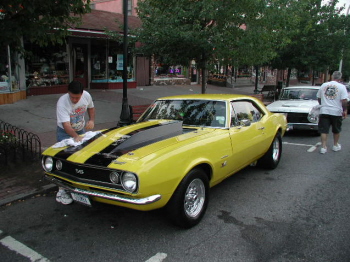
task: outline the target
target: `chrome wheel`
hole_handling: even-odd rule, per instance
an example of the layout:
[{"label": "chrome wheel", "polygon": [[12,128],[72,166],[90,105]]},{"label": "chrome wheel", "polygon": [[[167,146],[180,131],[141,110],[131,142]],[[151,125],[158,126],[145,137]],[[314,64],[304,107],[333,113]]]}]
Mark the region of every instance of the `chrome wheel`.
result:
[{"label": "chrome wheel", "polygon": [[202,180],[197,178],[196,177],[188,186],[185,194],[184,203],[184,209],[187,216],[193,218],[197,217],[201,212],[203,208],[205,201],[205,195],[206,197],[205,190],[205,186]]},{"label": "chrome wheel", "polygon": [[257,163],[258,165],[259,166],[264,168],[273,169],[277,167],[280,161],[282,152],[282,141],[281,134],[277,133],[268,150],[264,155],[263,157],[259,159]]},{"label": "chrome wheel", "polygon": [[174,193],[166,208],[169,218],[174,224],[183,228],[189,228],[194,226],[198,224],[203,217],[206,211],[208,205],[209,199],[209,180],[207,175],[202,169],[198,168],[194,168],[185,176]]},{"label": "chrome wheel", "polygon": [[278,162],[280,158],[280,151],[281,153],[280,147],[280,143],[278,138],[275,138],[274,143],[273,141],[272,157],[274,162]]}]

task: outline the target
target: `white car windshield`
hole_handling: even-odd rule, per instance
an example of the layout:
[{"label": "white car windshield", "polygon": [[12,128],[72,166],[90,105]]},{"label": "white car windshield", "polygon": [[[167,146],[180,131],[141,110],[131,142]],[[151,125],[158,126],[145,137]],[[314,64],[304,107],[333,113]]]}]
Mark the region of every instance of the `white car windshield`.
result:
[{"label": "white car windshield", "polygon": [[226,117],[226,104],[224,101],[200,100],[157,100],[148,110],[139,121],[145,121],[157,119],[176,120],[183,121],[183,125],[198,126],[225,127]]},{"label": "white car windshield", "polygon": [[294,89],[283,88],[281,94],[279,98],[281,100],[317,100],[317,95],[316,97],[318,90],[316,89],[310,89],[302,88],[298,89],[292,88]]}]

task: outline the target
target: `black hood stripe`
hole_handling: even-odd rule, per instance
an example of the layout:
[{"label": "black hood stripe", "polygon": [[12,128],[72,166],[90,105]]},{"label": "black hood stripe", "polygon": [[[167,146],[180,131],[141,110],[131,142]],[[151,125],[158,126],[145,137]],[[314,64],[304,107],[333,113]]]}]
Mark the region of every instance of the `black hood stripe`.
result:
[{"label": "black hood stripe", "polygon": [[[125,154],[132,150],[133,149],[125,150],[115,150],[118,146],[124,142],[125,140],[121,139],[112,143],[108,146],[88,159],[85,163],[86,164],[101,166],[106,167],[114,160],[120,156]],[[130,136],[130,137],[140,132],[160,126],[158,123],[157,125],[153,125],[148,127],[136,130],[129,133],[125,136]]]},{"label": "black hood stripe", "polygon": [[115,127],[108,129],[95,136],[94,137],[78,146],[74,147],[69,147],[61,151],[54,156],[61,159],[66,159],[72,155],[73,154],[82,149],[94,141],[98,138],[107,133],[118,128],[119,127]]},{"label": "black hood stripe", "polygon": [[[111,158],[115,159],[119,156],[124,154],[128,152],[119,152],[117,156],[116,154],[111,155],[111,151],[123,141],[119,141],[111,142],[111,144],[107,146],[98,153],[89,158],[85,163],[88,164],[102,166],[107,166],[112,162]],[[108,133],[121,127],[113,127],[102,132],[91,139],[78,146],[74,147],[69,147],[56,154],[55,157],[65,160],[75,153],[82,149],[103,135]],[[124,136],[131,136],[141,131],[153,128],[159,126],[161,126],[158,124],[132,131]]]}]

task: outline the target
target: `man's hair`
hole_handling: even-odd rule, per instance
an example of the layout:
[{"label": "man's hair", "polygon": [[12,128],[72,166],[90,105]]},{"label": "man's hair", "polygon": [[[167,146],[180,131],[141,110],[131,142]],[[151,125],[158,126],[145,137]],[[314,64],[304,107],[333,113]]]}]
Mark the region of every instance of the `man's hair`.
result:
[{"label": "man's hair", "polygon": [[68,91],[74,94],[79,94],[83,93],[84,88],[81,82],[77,81],[72,81],[68,86]]},{"label": "man's hair", "polygon": [[334,80],[338,80],[342,78],[342,73],[339,71],[334,71],[332,75],[332,77]]}]

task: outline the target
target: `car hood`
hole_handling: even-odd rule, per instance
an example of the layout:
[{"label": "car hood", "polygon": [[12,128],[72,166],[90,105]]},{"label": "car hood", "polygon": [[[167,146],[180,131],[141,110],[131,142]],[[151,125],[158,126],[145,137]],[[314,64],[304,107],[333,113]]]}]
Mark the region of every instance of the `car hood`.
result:
[{"label": "car hood", "polygon": [[55,148],[51,147],[43,152],[44,155],[50,155],[61,159],[65,159],[73,162],[92,165],[107,166],[113,163],[118,164],[118,161],[134,161],[168,147],[181,143],[186,144],[194,142],[204,135],[216,131],[212,128],[195,128],[184,131],[181,121],[166,121],[156,121],[144,122],[128,126],[117,128],[113,128],[102,131],[94,137],[78,146],[72,146],[60,148]]},{"label": "car hood", "polygon": [[309,113],[309,112],[314,106],[319,104],[318,101],[314,100],[278,100],[268,105],[267,108],[272,112],[288,112],[305,113]]}]

